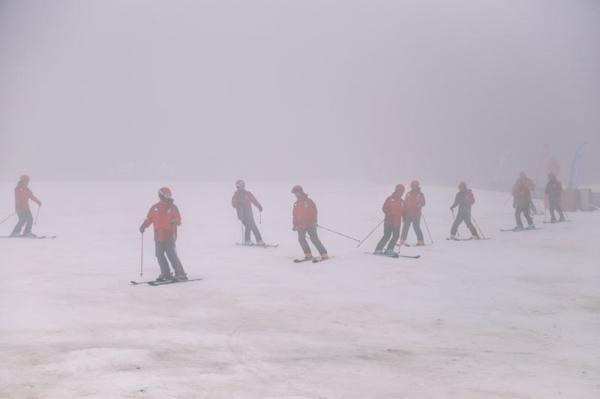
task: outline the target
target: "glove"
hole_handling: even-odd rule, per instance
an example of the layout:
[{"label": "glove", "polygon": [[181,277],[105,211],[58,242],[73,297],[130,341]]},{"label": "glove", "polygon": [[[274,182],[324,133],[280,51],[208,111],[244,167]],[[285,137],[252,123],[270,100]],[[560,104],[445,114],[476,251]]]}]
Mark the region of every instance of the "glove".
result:
[{"label": "glove", "polygon": [[141,233],[143,234],[145,232],[145,228],[143,225],[139,227],[140,234]]},{"label": "glove", "polygon": [[258,210],[259,208],[259,212],[262,212],[263,211],[263,207],[261,206],[259,206]]},{"label": "glove", "polygon": [[172,220],[170,223],[170,224],[175,226],[176,224],[177,226],[177,220]]},{"label": "glove", "polygon": [[297,231],[297,226],[293,226],[292,229],[293,231]]}]

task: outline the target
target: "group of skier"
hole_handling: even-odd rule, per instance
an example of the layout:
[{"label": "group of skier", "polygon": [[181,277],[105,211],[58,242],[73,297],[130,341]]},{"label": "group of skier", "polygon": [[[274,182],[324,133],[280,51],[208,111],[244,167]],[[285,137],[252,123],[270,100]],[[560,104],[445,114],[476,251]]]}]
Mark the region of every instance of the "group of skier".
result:
[{"label": "group of skier", "polygon": [[[386,198],[382,208],[384,215],[383,226],[383,235],[375,247],[374,254],[395,257],[400,256],[395,248],[405,245],[411,225],[417,237],[417,246],[425,245],[421,228],[422,210],[426,203],[419,181],[411,181],[410,190],[405,194],[405,185],[397,184],[393,193]],[[151,206],[139,230],[143,234],[148,227],[153,226],[155,246],[155,252],[161,272],[156,281],[184,281],[188,279],[176,249],[177,229],[182,220],[178,207],[174,203],[172,192],[168,187],[161,187],[158,192],[159,202]],[[290,192],[296,197],[292,212],[292,229],[297,232],[299,245],[305,255],[296,262],[325,260],[329,258],[327,251],[319,237],[317,227],[318,212],[316,204],[305,192],[301,186],[295,185]],[[244,229],[244,240],[242,245],[255,246],[268,246],[264,241],[255,221],[252,206],[262,213],[262,206],[251,192],[247,190],[244,180],[239,180],[235,183],[236,189],[231,202]],[[22,174],[15,188],[15,206],[18,222],[11,233],[13,237],[35,237],[31,231],[33,223],[33,217],[29,204],[30,200],[41,206],[41,202],[32,192],[29,187],[30,177]],[[474,195],[465,182],[460,182],[455,199],[450,208],[454,216],[449,239],[458,239],[457,234],[460,224],[465,223],[471,234],[470,239],[481,239],[480,235],[472,220],[471,209],[475,202]],[[522,171],[512,188],[513,204],[515,209],[516,231],[524,229],[521,216],[525,217],[529,229],[535,228],[531,215],[533,203],[534,182]],[[552,223],[566,220],[560,204],[563,189],[555,174],[550,172],[545,190]],[[307,240],[307,234],[320,256],[314,257]],[[251,239],[254,234],[255,244]]]}]

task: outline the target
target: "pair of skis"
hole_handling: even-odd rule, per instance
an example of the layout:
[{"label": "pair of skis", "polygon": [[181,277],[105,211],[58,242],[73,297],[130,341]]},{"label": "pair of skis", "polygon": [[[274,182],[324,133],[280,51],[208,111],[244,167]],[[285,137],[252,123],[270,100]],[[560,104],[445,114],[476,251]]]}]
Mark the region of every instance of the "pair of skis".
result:
[{"label": "pair of skis", "polygon": [[0,238],[4,238],[23,239],[55,239],[58,237],[55,235],[48,235],[36,236],[34,235],[30,236],[16,235],[14,236],[11,235],[7,236],[0,236]]},{"label": "pair of skis", "polygon": [[396,258],[401,258],[418,259],[422,256],[420,255],[408,255],[400,254],[396,253],[395,255],[388,255],[384,253],[382,254],[380,254],[372,252],[365,252],[365,254],[366,254],[383,257]]},{"label": "pair of skis", "polygon": [[304,258],[294,259],[293,263],[301,263],[308,262],[317,263],[328,260],[334,258],[332,257],[325,258],[319,257],[315,257],[311,258]]},{"label": "pair of skis", "polygon": [[130,281],[131,286],[132,285],[143,285],[158,286],[167,285],[171,284],[184,283],[204,280],[201,278],[189,278],[191,279],[183,280],[171,280],[159,281],[155,280],[143,281]]},{"label": "pair of skis", "polygon": [[268,248],[276,248],[280,245],[278,244],[261,244],[263,245],[253,243],[249,244],[237,242],[236,245],[246,247]]}]

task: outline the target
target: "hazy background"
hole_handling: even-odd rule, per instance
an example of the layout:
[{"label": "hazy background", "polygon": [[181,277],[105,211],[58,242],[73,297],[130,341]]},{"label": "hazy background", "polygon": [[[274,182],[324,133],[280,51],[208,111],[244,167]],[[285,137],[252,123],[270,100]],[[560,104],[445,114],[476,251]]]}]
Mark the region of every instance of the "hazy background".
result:
[{"label": "hazy background", "polygon": [[106,1],[0,1],[0,179],[12,181],[21,173],[30,173],[36,179],[234,179],[240,176],[250,179],[353,178],[388,180],[418,178],[425,182],[455,184],[460,178],[485,187],[507,184],[521,168],[534,174],[543,147],[547,142],[561,159],[565,172],[578,145],[588,141],[582,166],[583,182],[600,182],[600,1],[572,0],[549,0],[279,1]]}]

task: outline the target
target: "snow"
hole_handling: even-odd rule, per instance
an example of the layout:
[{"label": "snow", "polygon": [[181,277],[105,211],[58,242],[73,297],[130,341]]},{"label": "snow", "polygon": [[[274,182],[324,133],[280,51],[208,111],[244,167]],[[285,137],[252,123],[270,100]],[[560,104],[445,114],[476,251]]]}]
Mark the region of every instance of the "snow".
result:
[{"label": "snow", "polygon": [[[359,249],[352,241],[321,230],[321,238],[335,259],[318,264],[290,262],[302,254],[291,229],[292,182],[247,182],[265,209],[260,227],[267,241],[281,246],[269,249],[239,247],[240,227],[230,206],[233,182],[175,182],[171,186],[184,218],[177,247],[188,274],[203,281],[159,287],[129,285],[128,281],[140,279],[140,235],[137,229],[164,182],[112,183],[32,182],[32,189],[44,203],[35,232],[59,235],[56,240],[1,240],[3,277],[0,281],[0,398],[76,398],[420,398],[600,398],[600,248],[597,244],[600,213],[569,213],[569,224],[541,224],[542,217],[535,218],[542,231],[499,233],[514,224],[506,193],[476,191],[475,217],[491,241],[447,242],[454,188],[424,186],[428,201],[426,216],[435,244],[424,248],[406,248],[405,254],[422,254],[421,260],[383,258],[366,255],[380,237],[380,230]],[[361,238],[383,218],[379,207],[394,185],[339,181],[302,183],[319,208],[321,225]],[[145,280],[158,275],[150,234],[145,234]],[[12,207],[12,184],[2,183],[0,206],[8,215]],[[7,234],[14,218],[0,227]]]}]

